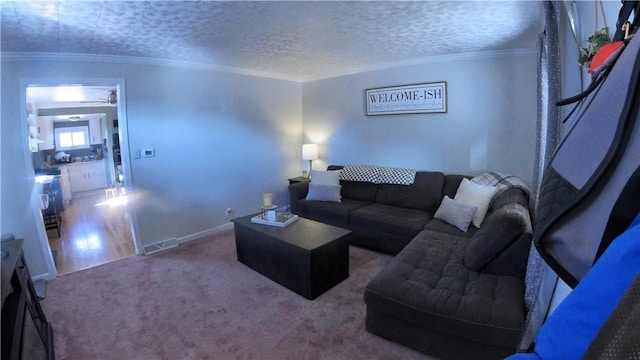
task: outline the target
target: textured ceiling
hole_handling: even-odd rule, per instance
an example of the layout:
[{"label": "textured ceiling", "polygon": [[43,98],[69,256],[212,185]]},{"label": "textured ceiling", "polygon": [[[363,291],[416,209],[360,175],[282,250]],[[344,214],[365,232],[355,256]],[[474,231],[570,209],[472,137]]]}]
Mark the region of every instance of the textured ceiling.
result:
[{"label": "textured ceiling", "polygon": [[333,75],[428,58],[432,56],[498,50],[535,47],[536,37],[541,28],[541,3],[537,1],[374,1],[257,1],[13,1],[1,0],[1,51],[7,53],[52,53],[124,56],[178,61],[235,68],[303,80]]}]

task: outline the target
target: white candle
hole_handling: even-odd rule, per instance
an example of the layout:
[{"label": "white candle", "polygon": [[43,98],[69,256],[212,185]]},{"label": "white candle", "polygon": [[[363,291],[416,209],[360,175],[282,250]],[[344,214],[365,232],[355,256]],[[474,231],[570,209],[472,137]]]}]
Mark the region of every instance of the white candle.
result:
[{"label": "white candle", "polygon": [[268,207],[272,206],[272,193],[264,193],[262,197],[263,199],[263,205],[264,207]]}]

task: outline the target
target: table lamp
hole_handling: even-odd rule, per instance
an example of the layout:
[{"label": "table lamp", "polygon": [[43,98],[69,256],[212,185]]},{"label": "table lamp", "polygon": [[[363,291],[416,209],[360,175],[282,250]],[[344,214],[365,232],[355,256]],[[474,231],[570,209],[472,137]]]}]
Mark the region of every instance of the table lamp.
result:
[{"label": "table lamp", "polygon": [[[309,175],[312,169],[312,160],[318,159],[318,145],[316,144],[303,144],[302,149],[302,159],[304,160],[308,160],[309,162]],[[308,173],[307,176],[305,177],[308,177]]]}]

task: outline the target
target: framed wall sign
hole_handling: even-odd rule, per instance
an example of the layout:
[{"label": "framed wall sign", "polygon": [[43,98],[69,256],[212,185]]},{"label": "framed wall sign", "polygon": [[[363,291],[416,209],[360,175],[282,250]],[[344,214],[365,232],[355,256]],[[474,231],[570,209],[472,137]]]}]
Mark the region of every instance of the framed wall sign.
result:
[{"label": "framed wall sign", "polygon": [[429,83],[370,89],[365,90],[366,104],[366,116],[377,115],[406,114],[427,113],[447,113],[447,97],[446,82]]}]

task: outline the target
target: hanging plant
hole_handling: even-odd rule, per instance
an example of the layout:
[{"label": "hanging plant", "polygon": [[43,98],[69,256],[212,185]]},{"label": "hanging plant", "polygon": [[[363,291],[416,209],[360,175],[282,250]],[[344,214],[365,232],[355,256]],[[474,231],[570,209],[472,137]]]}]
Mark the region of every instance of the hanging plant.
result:
[{"label": "hanging plant", "polygon": [[580,47],[580,56],[579,60],[580,65],[588,68],[593,58],[600,48],[605,45],[611,43],[611,40],[609,34],[608,27],[605,27],[599,30],[598,30],[591,36],[587,40],[587,47]]}]

